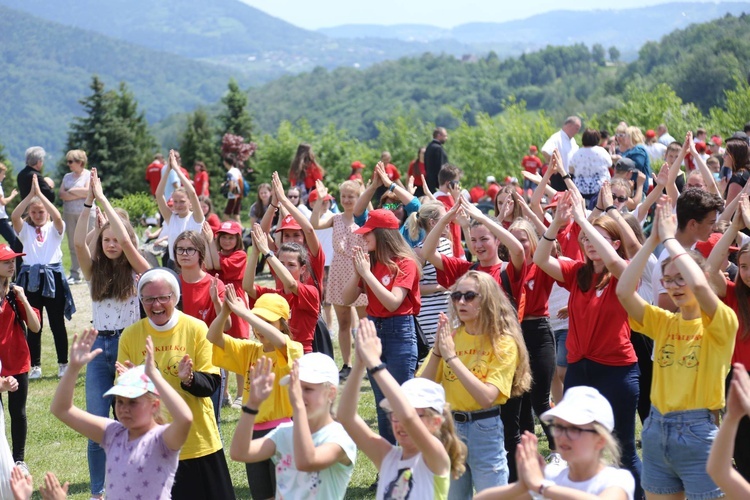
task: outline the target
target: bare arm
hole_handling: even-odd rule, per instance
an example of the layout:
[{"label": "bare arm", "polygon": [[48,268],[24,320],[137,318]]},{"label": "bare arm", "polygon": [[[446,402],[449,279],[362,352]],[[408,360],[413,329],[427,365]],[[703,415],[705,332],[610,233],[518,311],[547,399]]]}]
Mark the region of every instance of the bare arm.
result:
[{"label": "bare arm", "polygon": [[328,195],[328,191],[322,181],[318,180],[316,182],[316,190],[318,194],[318,198],[315,202],[310,220],[311,225],[317,230],[330,228],[333,227],[333,217],[327,217],[321,220],[321,218],[324,214],[323,208],[324,198]]},{"label": "bare arm", "polygon": [[288,212],[300,226],[305,236],[305,241],[312,256],[317,256],[321,250],[320,243],[312,225],[305,215],[300,212],[299,210],[287,197],[280,179],[277,172],[274,172],[272,179],[273,190],[278,201]]},{"label": "bare arm", "polygon": [[288,337],[274,326],[260,318],[247,309],[241,299],[237,297],[234,287],[228,286],[226,292],[225,303],[227,303],[230,309],[234,314],[248,322],[253,329],[258,332],[271,342],[275,348],[280,350],[286,354],[286,345]]},{"label": "bare arm", "polygon": [[210,261],[211,265],[206,264],[206,269],[220,271],[221,269],[220,258],[219,253],[217,247],[217,239],[211,239],[208,243],[208,253],[210,256]]},{"label": "bare arm", "polygon": [[242,287],[247,292],[249,297],[254,299],[258,297],[254,286],[257,264],[259,257],[258,248],[252,245],[247,251],[246,269],[243,278]]},{"label": "bare arm", "polygon": [[430,232],[427,234],[422,247],[422,258],[434,265],[436,269],[442,271],[444,267],[442,261],[441,255],[437,250],[441,236],[444,232],[446,227],[457,218],[462,204],[456,203],[444,216],[440,218]]},{"label": "bare arm", "polygon": [[[92,263],[91,250],[87,242],[87,238],[88,222],[92,208],[91,206],[94,199],[94,195],[91,189],[90,189],[82,211],[75,229],[74,238],[74,244],[80,267],[85,280],[90,281],[92,276]],[[99,229],[95,229],[93,232],[98,233]]]},{"label": "bare arm", "polygon": [[394,286],[392,290],[388,290],[372,272],[370,268],[369,257],[361,248],[354,248],[354,259],[355,269],[366,285],[386,309],[391,312],[396,311],[402,304],[408,292],[406,288]]},{"label": "bare arm", "polygon": [[[165,196],[167,181],[171,167],[164,169],[155,193],[155,197],[159,211],[163,219],[164,224],[168,224],[173,213],[167,203]],[[170,165],[172,160],[177,161],[174,158],[174,150],[170,150],[169,157]]]},{"label": "bare arm", "polygon": [[509,252],[511,262],[516,272],[521,272],[525,260],[525,256],[523,246],[513,235],[494,220],[481,212],[477,207],[472,204],[460,199],[459,202],[463,207],[473,218],[481,223],[499,240],[505,245]]},{"label": "bare arm", "polygon": [[41,325],[39,317],[38,317],[25,294],[24,289],[16,285],[12,285],[12,289],[14,292],[18,301],[23,307],[26,318],[25,322],[30,332],[39,334],[41,331]]},{"label": "bare arm", "polygon": [[375,168],[373,171],[371,182],[362,193],[355,204],[353,211],[354,216],[357,217],[362,216],[370,203],[378,187],[382,185],[381,179]]},{"label": "bare arm", "polygon": [[715,289],[718,297],[725,297],[727,288],[726,281],[724,274],[724,267],[730,247],[734,242],[737,236],[738,232],[745,228],[745,218],[742,213],[747,213],[750,221],[750,205],[747,194],[743,194],[739,197],[739,205],[735,213],[731,224],[713,248],[707,260],[707,272]]},{"label": "bare arm", "polygon": [[[599,254],[608,270],[619,279],[627,264],[625,260],[618,255],[616,250],[608,240],[607,241],[586,218],[579,201],[580,197],[577,193],[572,193],[570,197],[572,203],[571,208],[575,222],[580,226],[586,237]],[[619,244],[624,244],[621,240]]]}]

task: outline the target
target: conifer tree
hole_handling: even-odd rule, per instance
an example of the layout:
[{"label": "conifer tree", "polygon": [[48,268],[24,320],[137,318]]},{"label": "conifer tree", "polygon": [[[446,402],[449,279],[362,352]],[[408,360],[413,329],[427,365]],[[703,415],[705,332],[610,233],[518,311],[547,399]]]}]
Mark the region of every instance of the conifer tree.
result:
[{"label": "conifer tree", "polygon": [[220,184],[225,176],[225,172],[220,162],[220,156],[214,129],[211,125],[207,112],[201,107],[188,116],[188,121],[179,143],[179,149],[183,164],[189,171],[196,161],[203,161],[209,174],[212,199],[217,196]]},{"label": "conifer tree", "polygon": [[246,109],[248,98],[247,94],[240,89],[236,80],[233,77],[228,84],[228,91],[221,100],[225,108],[219,116],[220,123],[219,138],[227,133],[235,135],[242,136],[246,141],[250,141],[252,137],[252,119]]}]

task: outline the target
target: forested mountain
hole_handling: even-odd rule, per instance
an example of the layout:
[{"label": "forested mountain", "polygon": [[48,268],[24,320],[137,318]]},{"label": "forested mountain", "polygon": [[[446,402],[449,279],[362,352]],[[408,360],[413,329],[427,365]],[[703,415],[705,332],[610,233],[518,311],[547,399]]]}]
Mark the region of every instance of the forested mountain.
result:
[{"label": "forested mountain", "polygon": [[302,29],[237,0],[76,0],[68,3],[55,0],[0,0],[1,4],[56,22],[96,32],[148,48],[174,53],[187,57],[225,64],[247,73],[254,83],[263,83],[282,75],[313,69],[316,65],[331,68],[342,66],[367,66],[376,62],[424,52],[430,50],[455,54],[460,54],[470,49],[453,39],[436,44],[412,43],[396,40],[374,39],[346,40],[335,39],[316,32]]},{"label": "forested mountain", "polygon": [[65,132],[74,115],[81,113],[80,99],[87,94],[92,74],[97,74],[111,88],[116,88],[120,81],[125,81],[151,122],[156,121],[172,113],[192,109],[198,105],[218,101],[225,89],[231,73],[225,68],[135,46],[94,33],[49,22],[24,13],[0,6],[0,87],[2,94],[0,101],[0,141],[15,164],[22,160],[25,148],[31,145],[43,145],[50,153],[57,154],[64,146]]},{"label": "forested mountain", "polygon": [[488,47],[501,54],[499,48],[506,47],[509,52],[534,50],[550,45],[565,45],[583,43],[589,46],[598,43],[608,47],[614,45],[624,52],[635,52],[646,42],[656,40],[676,29],[683,29],[694,23],[702,23],[722,17],[727,13],[737,15],[750,10],[747,2],[717,2],[713,3],[673,2],[644,7],[621,9],[600,9],[584,11],[568,10],[556,10],[518,20],[503,22],[467,23],[448,29],[420,24],[399,24],[391,25],[351,24],[319,29],[319,33],[338,38],[383,38],[416,41],[430,41],[444,39],[454,39],[461,43]]}]

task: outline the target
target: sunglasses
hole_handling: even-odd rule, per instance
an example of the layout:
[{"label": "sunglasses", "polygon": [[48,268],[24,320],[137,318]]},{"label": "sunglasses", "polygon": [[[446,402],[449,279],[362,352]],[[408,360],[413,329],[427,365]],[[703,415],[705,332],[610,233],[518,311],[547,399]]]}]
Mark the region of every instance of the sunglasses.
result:
[{"label": "sunglasses", "polygon": [[67,164],[69,165],[74,163],[78,163],[78,161],[76,160],[67,160]]},{"label": "sunglasses", "polygon": [[453,302],[460,302],[463,297],[465,303],[472,302],[476,298],[480,296],[478,292],[470,291],[467,292],[453,291],[450,296]]},{"label": "sunglasses", "polygon": [[383,205],[382,208],[388,210],[396,210],[403,206],[399,203],[387,203]]},{"label": "sunglasses", "polygon": [[613,196],[613,199],[617,201],[622,203],[627,202],[629,198],[628,197],[620,196]]}]

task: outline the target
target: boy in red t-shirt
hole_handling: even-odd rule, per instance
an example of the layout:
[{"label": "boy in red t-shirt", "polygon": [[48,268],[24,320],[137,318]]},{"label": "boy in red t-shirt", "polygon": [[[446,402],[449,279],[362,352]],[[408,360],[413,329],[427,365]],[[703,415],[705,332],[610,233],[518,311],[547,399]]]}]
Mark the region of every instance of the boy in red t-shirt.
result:
[{"label": "boy in red t-shirt", "polygon": [[[450,210],[455,204],[457,197],[460,196],[460,170],[456,166],[449,164],[445,164],[441,169],[438,175],[439,190],[434,193],[434,197],[445,206],[446,211]],[[464,258],[465,254],[461,240],[461,228],[459,224],[451,221],[450,226],[453,253],[453,257]]]},{"label": "boy in red t-shirt", "polygon": [[[521,164],[523,169],[528,172],[539,175],[542,168],[542,162],[537,155],[537,147],[534,145],[530,145],[529,150],[529,154],[523,157]],[[523,188],[524,195],[529,199],[533,192],[534,185],[529,179],[524,179]]]}]

